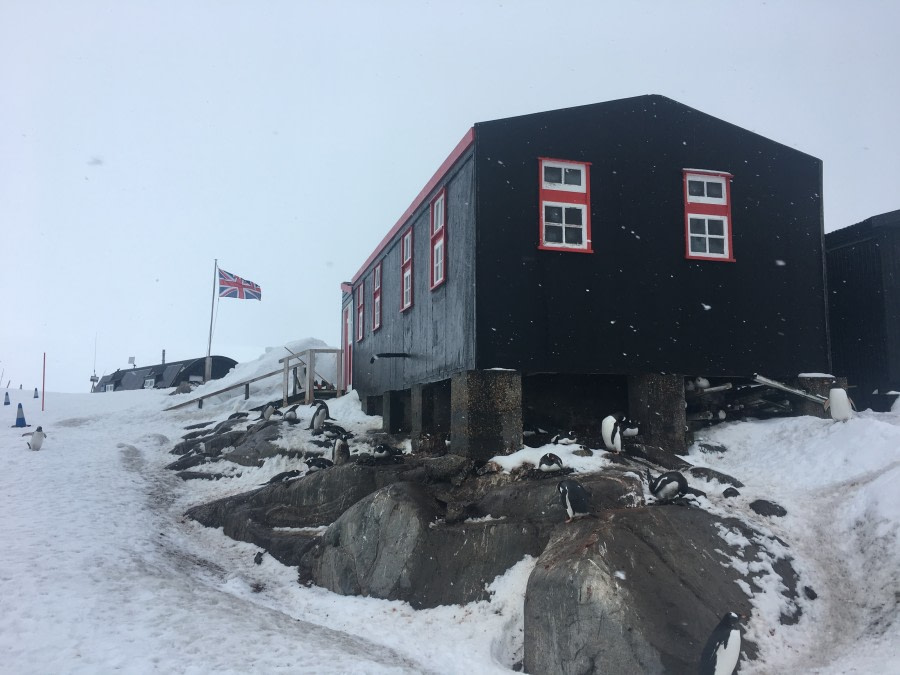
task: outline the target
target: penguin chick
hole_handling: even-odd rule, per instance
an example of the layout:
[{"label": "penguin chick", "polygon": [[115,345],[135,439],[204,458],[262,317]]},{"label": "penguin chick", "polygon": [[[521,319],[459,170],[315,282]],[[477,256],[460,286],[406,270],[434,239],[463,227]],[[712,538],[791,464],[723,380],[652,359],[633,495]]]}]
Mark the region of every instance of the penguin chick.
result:
[{"label": "penguin chick", "polygon": [[552,453],[546,453],[539,459],[538,469],[543,472],[548,472],[557,471],[564,468],[562,461],[558,456]]},{"label": "penguin chick", "polygon": [[667,502],[686,493],[688,488],[687,482],[683,474],[677,471],[669,471],[662,474],[654,479],[651,474],[649,468],[646,471],[650,491],[659,502]]},{"label": "penguin chick", "polygon": [[569,523],[577,517],[583,516],[588,514],[590,510],[590,498],[589,494],[583,486],[577,481],[573,479],[567,479],[562,481],[558,485],[558,491],[560,495],[561,502],[569,517],[565,522]]},{"label": "penguin chick", "polygon": [[701,654],[699,671],[700,675],[732,675],[740,659],[741,634],[739,622],[742,616],[732,612],[727,612],[712,632]]},{"label": "penguin chick", "polygon": [[621,424],[618,418],[613,415],[608,415],[601,421],[601,433],[604,444],[607,451],[617,453],[621,452],[622,444]]},{"label": "penguin chick", "polygon": [[346,435],[341,435],[336,438],[332,450],[332,460],[336,466],[348,463],[350,458],[350,449]]}]

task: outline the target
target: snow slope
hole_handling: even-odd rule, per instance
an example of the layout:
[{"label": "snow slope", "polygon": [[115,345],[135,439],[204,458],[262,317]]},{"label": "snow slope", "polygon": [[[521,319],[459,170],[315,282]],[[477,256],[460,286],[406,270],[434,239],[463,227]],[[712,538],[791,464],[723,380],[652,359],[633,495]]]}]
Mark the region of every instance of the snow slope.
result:
[{"label": "snow slope", "polygon": [[[256,546],[232,540],[181,516],[190,506],[251,489],[294,464],[278,458],[259,468],[232,467],[226,480],[184,482],[162,468],[174,458],[168,453],[189,424],[217,419],[281,396],[279,376],[255,384],[246,402],[241,388],[196,407],[163,412],[174,403],[278,367],[285,350],[278,347],[191,395],[169,396],[163,391],[120,392],[112,394],[47,394],[46,413],[29,391],[9,390],[12,406],[1,408],[0,449],[5,461],[0,480],[3,510],[0,556],[0,672],[25,673],[165,672],[170,673],[480,673],[505,672],[522,657],[522,597],[534,560],[527,558],[494,582],[492,601],[415,612],[405,603],[342,596],[296,584],[296,572],[266,555],[255,565]],[[796,626],[777,625],[778,588],[753,598],[757,609],[747,631],[760,644],[762,661],[742,667],[741,673],[815,672],[828,673],[900,672],[897,604],[900,563],[898,482],[900,467],[900,413],[863,413],[845,424],[806,418],[722,425],[707,432],[708,439],[730,447],[720,455],[691,450],[688,460],[740,477],[747,485],[733,504],[714,496],[725,486],[701,482],[695,486],[710,492],[707,508],[738,510],[757,527],[778,535],[791,546],[797,568],[819,597],[815,600],[802,599],[803,615]],[[364,416],[353,392],[329,405],[333,416],[357,433],[380,426],[380,418]],[[49,435],[41,452],[28,451],[21,429],[11,428],[20,401],[31,429],[41,424]],[[784,519],[765,519],[744,509],[757,497],[773,498],[789,511]],[[322,344],[311,340],[289,344],[293,351]],[[530,460],[535,451],[525,450],[520,459]]]}]

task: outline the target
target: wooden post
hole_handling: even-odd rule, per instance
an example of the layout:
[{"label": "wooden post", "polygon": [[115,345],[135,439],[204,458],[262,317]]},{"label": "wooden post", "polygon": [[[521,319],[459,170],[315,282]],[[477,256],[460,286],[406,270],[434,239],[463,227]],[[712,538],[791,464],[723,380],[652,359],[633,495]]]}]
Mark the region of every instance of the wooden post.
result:
[{"label": "wooden post", "polygon": [[288,401],[288,390],[289,368],[289,363],[290,359],[285,359],[284,363],[283,374],[283,394],[282,407],[286,406]]},{"label": "wooden post", "polygon": [[339,350],[335,352],[336,364],[336,380],[335,384],[336,390],[336,396],[339,397],[343,395],[344,391],[343,368],[343,352]]},{"label": "wooden post", "polygon": [[315,350],[307,350],[307,372],[306,395],[306,402],[307,404],[311,403],[315,397],[314,387],[315,373]]},{"label": "wooden post", "polygon": [[245,400],[248,400],[250,396],[250,388],[249,383],[245,383],[245,389],[244,393],[245,397]]}]

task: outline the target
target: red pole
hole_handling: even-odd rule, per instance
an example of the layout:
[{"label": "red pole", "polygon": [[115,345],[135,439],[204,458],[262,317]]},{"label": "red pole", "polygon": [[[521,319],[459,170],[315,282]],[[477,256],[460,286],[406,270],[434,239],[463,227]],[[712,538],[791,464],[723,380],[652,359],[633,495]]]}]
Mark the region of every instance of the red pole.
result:
[{"label": "red pole", "polygon": [[42,412],[44,411],[45,399],[45,392],[46,370],[46,351],[43,354],[43,363],[42,386]]}]

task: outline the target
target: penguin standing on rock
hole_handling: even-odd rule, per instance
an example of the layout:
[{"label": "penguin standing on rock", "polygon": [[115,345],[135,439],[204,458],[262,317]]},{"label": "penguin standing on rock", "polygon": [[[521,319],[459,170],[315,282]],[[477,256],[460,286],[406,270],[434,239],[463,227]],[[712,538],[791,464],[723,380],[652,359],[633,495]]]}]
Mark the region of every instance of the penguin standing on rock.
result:
[{"label": "penguin standing on rock", "polygon": [[562,470],[564,467],[561,459],[556,455],[552,453],[546,453],[540,458],[538,468],[541,472],[552,472]]},{"label": "penguin standing on rock", "polygon": [[332,451],[332,460],[335,465],[342,465],[348,463],[350,459],[350,449],[346,435],[342,435],[335,438],[335,439]]},{"label": "penguin standing on rock", "polygon": [[710,636],[701,654],[699,675],[732,675],[738,663],[740,657],[741,635],[739,622],[742,616],[732,612],[728,612],[723,617]]},{"label": "penguin standing on rock", "polygon": [[622,433],[620,421],[615,415],[608,415],[601,421],[601,433],[606,451],[618,453],[622,451]]},{"label": "penguin standing on rock", "polygon": [[27,444],[30,450],[37,451],[42,447],[43,442],[47,435],[42,429],[42,426],[38,426],[34,432],[29,432],[22,435],[23,436],[31,436],[31,440]]},{"label": "penguin standing on rock", "polygon": [[667,502],[686,493],[688,488],[687,482],[683,474],[677,471],[669,471],[662,474],[654,479],[651,474],[648,467],[646,473],[650,491],[659,502]]},{"label": "penguin standing on rock", "polygon": [[569,517],[565,522],[568,523],[572,522],[575,518],[587,515],[590,510],[590,496],[586,489],[577,481],[573,479],[568,479],[561,481],[558,485],[558,491],[560,495],[561,502]]}]

